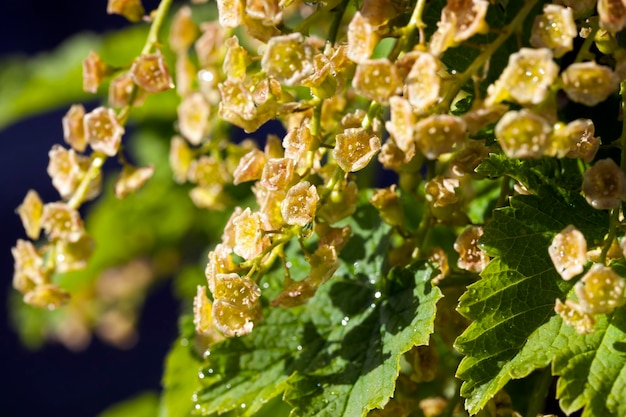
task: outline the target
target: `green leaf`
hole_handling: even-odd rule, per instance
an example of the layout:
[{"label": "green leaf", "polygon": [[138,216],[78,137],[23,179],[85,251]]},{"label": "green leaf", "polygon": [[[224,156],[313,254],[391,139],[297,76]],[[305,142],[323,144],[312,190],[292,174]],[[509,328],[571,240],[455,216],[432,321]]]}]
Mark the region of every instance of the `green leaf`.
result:
[{"label": "green leaf", "polygon": [[[353,231],[352,239],[340,254],[342,264],[333,278],[319,288],[316,294],[306,305],[289,310],[274,308],[266,311],[264,319],[251,334],[241,338],[227,340],[212,347],[201,380],[205,387],[197,393],[197,407],[205,415],[238,409],[245,416],[253,416],[267,402],[283,393],[284,399],[294,407],[290,415],[325,416],[360,416],[377,407],[382,407],[393,394],[401,355],[416,345],[427,344],[433,329],[436,302],[441,296],[438,289],[431,287],[430,280],[435,271],[430,265],[421,264],[411,269],[395,269],[385,275],[385,249],[388,241],[389,227],[382,223],[373,207],[368,204],[360,207],[349,223]],[[264,281],[271,285],[282,280],[281,269],[277,268]],[[306,265],[294,264],[291,271],[300,274],[306,270]],[[292,248],[287,250],[288,260],[293,263],[298,257],[291,258]]]},{"label": "green leaf", "polygon": [[[84,93],[82,86],[82,62],[91,49],[97,51],[106,63],[119,68],[129,67],[135,57],[139,55],[147,36],[147,25],[137,25],[101,36],[89,33],[81,33],[69,39],[54,51],[40,54],[31,58],[20,56],[5,59],[0,65],[0,84],[2,92],[0,96],[0,129],[17,121],[48,110],[87,100],[102,99],[107,96],[107,82],[100,87],[98,95]],[[131,113],[132,118],[142,120],[150,118],[159,120],[174,119],[178,100],[173,90],[162,94],[151,95],[143,106],[134,109]]]},{"label": "green leaf", "polygon": [[531,192],[536,193],[542,186],[549,185],[564,195],[574,193],[581,188],[582,180],[582,176],[578,168],[577,160],[567,159],[558,160],[553,158],[531,159],[510,159],[502,154],[490,154],[488,158],[484,159],[481,163],[474,171],[489,178],[497,178],[505,176],[509,177],[519,182]]},{"label": "green leaf", "polygon": [[113,405],[105,411],[98,415],[98,417],[154,417],[156,414],[158,403],[158,395],[152,392],[146,392],[117,404]]},{"label": "green leaf", "polygon": [[553,363],[553,373],[560,376],[557,386],[557,396],[560,400],[561,407],[568,415],[584,406],[582,417],[603,416],[626,416],[626,308],[622,307],[609,316],[601,316],[593,334],[579,335],[570,326],[562,325],[560,335],[555,341],[560,348]]},{"label": "green leaf", "polygon": [[520,351],[527,345],[527,350],[536,348],[527,344],[528,338],[554,314],[554,305],[556,298],[564,298],[574,283],[562,280],[552,265],[547,250],[554,235],[570,224],[576,225],[590,242],[601,240],[608,227],[608,219],[605,213],[593,209],[579,196],[567,202],[555,192],[542,187],[538,196],[518,196],[511,199],[511,206],[494,211],[493,221],[486,225],[484,235],[480,243],[488,254],[495,257],[481,274],[482,279],[469,287],[460,300],[458,311],[474,321],[455,342],[455,347],[466,356],[458,367],[457,376],[465,381],[461,390],[462,395],[467,398],[466,407],[470,413],[476,413],[516,374],[506,365],[513,360],[516,367],[524,366],[531,370],[546,364],[519,359]]},{"label": "green leaf", "polygon": [[191,413],[193,405],[192,397],[199,385],[197,377],[201,364],[200,360],[193,354],[193,340],[195,331],[191,316],[183,316],[181,319],[181,335],[175,342],[166,359],[162,384],[163,388],[158,416],[161,417],[191,417]]},{"label": "green leaf", "polygon": [[[428,265],[423,264],[413,270],[396,268],[392,270],[388,278],[388,288],[386,294],[379,300],[376,293],[371,292],[354,282],[337,282],[328,290],[328,298],[337,300],[323,310],[318,308],[308,313],[316,315],[334,309],[337,316],[336,304],[346,304],[353,310],[346,300],[361,301],[358,305],[365,305],[364,309],[353,315],[347,315],[339,322],[325,328],[319,328],[322,340],[317,350],[306,363],[306,367],[297,370],[289,380],[289,387],[285,393],[286,400],[295,406],[292,415],[322,416],[365,416],[369,410],[383,407],[394,393],[396,380],[399,373],[401,356],[415,345],[426,345],[433,330],[436,303],[441,295],[437,288],[429,284],[435,270]],[[347,313],[346,309],[341,309],[341,313]]]}]

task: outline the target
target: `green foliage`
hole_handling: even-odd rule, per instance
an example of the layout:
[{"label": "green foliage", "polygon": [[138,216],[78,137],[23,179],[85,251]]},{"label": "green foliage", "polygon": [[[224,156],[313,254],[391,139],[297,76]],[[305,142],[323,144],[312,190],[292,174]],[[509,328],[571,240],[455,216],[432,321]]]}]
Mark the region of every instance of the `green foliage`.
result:
[{"label": "green foliage", "polygon": [[[109,125],[93,124],[84,136],[84,122],[92,119],[77,106],[64,127],[72,126],[71,150],[55,152],[48,171],[63,198],[53,208],[32,195],[18,209],[31,241],[22,240],[14,247],[16,292],[10,298],[11,317],[26,346],[37,348],[49,336],[76,350],[86,347],[93,333],[117,346],[128,346],[150,288],[168,278],[181,304],[180,334],[165,359],[161,394],[145,393],[106,410],[100,417],[221,415],[251,417],[518,416],[517,411],[533,416],[544,412],[547,387],[556,380],[556,399],[565,414],[581,411],[582,416],[626,416],[626,345],[625,252],[626,151],[626,134],[602,146],[595,133],[608,116],[589,111],[591,119],[564,120],[576,103],[591,106],[613,95],[625,75],[626,51],[616,39],[626,25],[626,17],[606,16],[601,7],[573,11],[545,1],[387,1],[224,1],[195,4],[171,12],[172,0],[164,0],[144,23],[102,36],[84,35],[71,39],[54,52],[29,59],[16,56],[0,64],[0,128],[39,112],[94,98],[107,101],[111,81],[126,82],[107,110]],[[579,69],[565,72],[568,59],[543,46],[551,28],[536,35],[533,23],[548,4],[558,19],[551,48],[569,52]],[[100,55],[85,72],[98,87],[95,97],[82,92],[82,61],[92,49]],[[574,250],[553,240],[562,230],[575,228],[585,236]],[[105,174],[104,162],[116,156],[129,184]],[[610,286],[582,274],[598,266],[612,272]],[[71,265],[73,244],[87,253],[80,268]],[[252,132],[270,120],[276,121],[242,142],[235,127]],[[552,256],[578,263],[568,277]],[[85,206],[99,192],[94,185],[100,175],[106,176],[100,199]],[[134,191],[120,200],[113,191],[119,183]],[[594,312],[583,302],[596,296]],[[381,178],[381,166],[397,175]]]},{"label": "green foliage", "polygon": [[414,346],[427,344],[432,331],[436,303],[440,296],[439,290],[429,284],[435,270],[426,263],[407,268],[395,268],[385,275],[381,246],[385,244],[388,227],[380,222],[370,206],[358,211],[352,223],[354,236],[341,255],[342,266],[333,279],[321,287],[313,299],[298,311],[272,309],[252,335],[222,342],[212,347],[201,380],[204,386],[197,396],[201,412],[205,415],[239,409],[246,416],[251,416],[272,398],[283,393],[285,401],[294,406],[294,415],[330,416],[341,415],[365,415],[368,410],[383,407],[393,394],[402,354]]},{"label": "green foliage", "polygon": [[481,243],[485,251],[494,258],[481,275],[482,279],[469,287],[460,300],[459,311],[474,321],[457,340],[455,347],[466,356],[460,364],[457,374],[464,382],[461,392],[466,397],[468,410],[473,413],[478,412],[515,374],[508,365],[511,361],[518,366],[529,366],[518,359],[521,348],[541,350],[532,346],[530,336],[554,314],[554,300],[565,297],[573,285],[561,279],[550,260],[547,249],[554,235],[571,223],[581,230],[589,241],[601,241],[607,227],[607,218],[587,205],[579,196],[570,204],[575,204],[576,210],[568,210],[571,206],[551,190],[543,187],[538,196],[519,196],[511,199],[510,206],[494,211],[492,222],[487,225]]}]

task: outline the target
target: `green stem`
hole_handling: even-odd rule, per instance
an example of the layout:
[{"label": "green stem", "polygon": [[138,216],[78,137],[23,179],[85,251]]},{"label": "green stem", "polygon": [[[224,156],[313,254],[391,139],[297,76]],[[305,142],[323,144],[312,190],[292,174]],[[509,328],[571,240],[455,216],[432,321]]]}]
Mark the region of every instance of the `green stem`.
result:
[{"label": "green stem", "polygon": [[[100,152],[94,152],[92,161],[88,169],[72,197],[68,202],[68,206],[74,209],[78,209],[84,201],[89,185],[100,173],[102,167],[107,158],[106,155]],[[158,44],[158,35],[163,24],[165,18],[173,0],[162,0],[154,15],[154,16],[142,54],[146,54],[150,52],[154,46]],[[137,94],[137,88],[135,85],[131,94],[131,102],[123,109],[119,112],[118,119],[122,125],[124,124],[128,116],[132,102]]]},{"label": "green stem", "polygon": [[108,157],[100,152],[94,152],[92,161],[88,169],[76,190],[67,204],[71,209],[78,209],[84,201],[87,194],[88,188],[91,182],[96,179],[98,175],[100,175],[101,168]]},{"label": "green stem", "polygon": [[333,19],[329,30],[328,41],[333,45],[335,44],[339,29],[346,9],[349,3],[349,0],[343,0],[337,7],[335,11],[335,15]]},{"label": "green stem", "polygon": [[537,3],[537,0],[527,0],[513,20],[503,29],[501,34],[482,51],[464,72],[458,75],[453,83],[448,90],[444,99],[437,108],[448,110],[452,102],[459,92],[475,73],[479,71],[509,37],[521,27],[527,16]]},{"label": "green stem", "polygon": [[550,368],[547,367],[539,372],[538,379],[531,394],[528,402],[528,406],[526,414],[529,417],[535,417],[541,414],[545,406],[545,402],[552,382],[552,376]]},{"label": "green stem", "polygon": [[[418,0],[412,14],[408,25],[407,26],[413,33],[415,27],[419,32],[419,41],[422,45],[425,41],[424,29],[426,26],[422,19],[422,16],[426,1],[424,0]],[[413,35],[411,34],[409,37]]]},{"label": "green stem", "polygon": [[172,4],[173,0],[162,0],[159,5],[154,15],[153,19],[144,48],[142,50],[142,55],[150,53],[154,47],[158,44],[158,36],[168,12]]},{"label": "green stem", "polygon": [[599,30],[599,25],[597,21],[592,23],[591,30],[577,54],[574,62],[577,63],[593,57],[589,51],[595,39],[595,37]]}]

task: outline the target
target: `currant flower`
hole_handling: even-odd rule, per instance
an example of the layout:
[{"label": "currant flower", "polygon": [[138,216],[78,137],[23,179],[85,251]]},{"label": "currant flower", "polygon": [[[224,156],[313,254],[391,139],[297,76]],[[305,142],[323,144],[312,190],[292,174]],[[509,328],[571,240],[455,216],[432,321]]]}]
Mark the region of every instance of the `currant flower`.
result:
[{"label": "currant flower", "polygon": [[398,93],[401,83],[396,67],[386,58],[379,59],[370,59],[364,60],[357,64],[356,71],[352,82],[355,89],[359,94],[367,98],[378,102],[384,105],[388,105],[390,97]]},{"label": "currant flower", "polygon": [[193,302],[194,325],[197,333],[209,339],[209,344],[215,343],[223,339],[223,337],[217,329],[213,320],[213,314],[212,310],[213,304],[206,295],[206,287],[202,286],[198,286],[196,295]]},{"label": "currant flower", "polygon": [[291,183],[294,176],[294,172],[295,162],[289,158],[270,158],[265,164],[260,181],[261,185],[268,190],[274,191],[279,190],[286,190]]},{"label": "currant flower", "polygon": [[543,10],[543,14],[537,16],[534,21],[531,33],[530,43],[535,47],[540,48],[545,47],[550,49],[554,52],[554,56],[558,58],[562,56],[567,52],[573,50],[573,41],[576,37],[578,33],[574,18],[573,12],[571,8],[552,4],[545,4]]},{"label": "currant flower", "polygon": [[58,240],[55,245],[55,268],[56,272],[61,273],[85,269],[92,254],[95,248],[95,241],[89,236],[84,234],[75,242],[69,242],[61,240]]},{"label": "currant flower", "polygon": [[281,203],[281,213],[283,218],[287,224],[292,225],[305,226],[313,220],[316,210],[319,197],[315,186],[306,181],[302,181],[292,187],[288,190],[284,200]]},{"label": "currant flower", "polygon": [[217,327],[226,337],[241,336],[251,332],[254,325],[253,321],[258,314],[258,303],[261,292],[257,284],[248,277],[242,277],[233,273],[228,274],[216,274],[215,284],[213,310],[214,321]]},{"label": "currant flower", "polygon": [[454,250],[459,254],[459,258],[457,264],[459,268],[469,271],[479,273],[484,269],[490,260],[488,255],[478,247],[478,240],[483,234],[483,228],[479,226],[469,226],[458,236],[454,244]]},{"label": "currant flower", "polygon": [[254,258],[260,254],[269,242],[263,233],[263,222],[259,212],[252,212],[249,208],[245,208],[232,222],[234,227],[235,241],[236,242],[233,248],[234,253],[247,260]]},{"label": "currant flower", "polygon": [[208,92],[205,93],[204,84],[207,73],[211,81],[215,79],[212,72],[206,70],[198,71],[195,64],[191,60],[187,54],[182,53],[177,55],[175,65],[175,80],[176,90],[179,96],[185,97],[193,93],[195,88],[194,83],[198,81],[200,91],[207,96],[207,100],[215,104],[219,101],[219,95],[214,87],[214,85],[208,88]]},{"label": "currant flower", "polygon": [[441,208],[453,205],[459,201],[456,195],[456,188],[458,188],[460,184],[458,179],[454,178],[449,178],[441,176],[437,176],[425,183],[425,199],[431,203],[433,207]]},{"label": "currant flower", "polygon": [[586,313],[595,314],[602,314],[609,313],[626,302],[624,295],[624,289],[626,285],[625,280],[616,273],[612,269],[601,264],[595,264],[591,268],[575,286],[575,292],[582,310]]},{"label": "currant flower", "polygon": [[136,58],[131,67],[130,72],[132,78],[135,83],[144,90],[150,93],[157,93],[166,91],[174,87],[171,76],[167,67],[163,54],[159,52],[148,54],[143,54]]},{"label": "currant flower", "polygon": [[85,92],[96,93],[99,86],[109,71],[108,64],[104,63],[96,52],[92,50],[83,61],[83,89]]},{"label": "currant flower", "polygon": [[[147,94],[144,90],[136,86],[130,73],[126,72],[112,79],[109,85],[108,101],[110,106],[121,108],[131,105],[135,106],[139,106],[144,103]],[[135,91],[135,95],[133,97],[133,91]]]},{"label": "currant flower", "polygon": [[281,211],[281,204],[286,196],[286,190],[281,189],[277,190],[268,190],[262,186],[255,186],[252,188],[259,206],[259,212],[262,213],[263,221],[267,226],[267,230],[277,230],[286,224]]},{"label": "currant flower", "polygon": [[208,69],[215,62],[222,59],[222,55],[221,51],[224,44],[225,32],[225,27],[219,23],[214,21],[205,22],[200,25],[202,35],[195,41],[194,46],[199,63],[204,69]]},{"label": "currant flower", "polygon": [[83,119],[85,115],[85,108],[80,104],[73,104],[64,116],[62,120],[63,133],[65,142],[69,144],[74,149],[79,152],[83,152],[86,148],[87,144],[84,131]]},{"label": "currant flower", "polygon": [[282,144],[284,148],[284,156],[295,161],[298,172],[304,171],[306,169],[309,162],[307,159],[308,152],[312,150],[315,139],[311,133],[310,128],[310,121],[308,118],[303,120],[301,124],[297,128],[289,130],[283,139]]},{"label": "currant flower", "polygon": [[396,2],[389,0],[363,0],[360,12],[365,19],[372,25],[375,27],[379,27],[387,23],[391,19],[397,15],[396,6],[397,6]]},{"label": "currant flower", "polygon": [[66,304],[69,303],[70,295],[55,284],[47,284],[39,285],[24,295],[24,302],[35,307],[48,309],[49,310],[53,310]]},{"label": "currant flower", "polygon": [[552,130],[552,126],[542,117],[526,109],[518,111],[509,111],[500,119],[495,128],[495,135],[502,149],[507,157],[512,158],[538,158],[544,155],[549,145],[549,141]]},{"label": "currant flower", "polygon": [[114,191],[117,198],[122,199],[141,188],[153,175],[155,170],[154,166],[140,167],[136,167],[127,164],[123,168],[115,184]]},{"label": "currant flower", "polygon": [[[205,274],[209,290],[213,293],[215,292],[215,282],[217,274],[225,274],[230,273],[236,268],[232,258],[232,246],[225,243],[221,243],[216,246],[214,250],[209,252],[208,257],[208,262],[205,270]],[[235,214],[241,214],[241,209],[238,207],[239,211]],[[233,244],[234,246],[234,225],[233,227]],[[231,216],[231,220],[228,221],[231,222],[233,216]]]},{"label": "currant flower", "polygon": [[224,192],[224,188],[222,184],[214,183],[215,184],[200,185],[195,187],[189,191],[189,196],[196,207],[211,210],[224,210],[230,202],[229,196]]},{"label": "currant flower", "polygon": [[454,25],[454,41],[458,43],[468,39],[478,33],[483,33],[487,31],[488,27],[485,20],[489,2],[485,0],[449,0],[442,11],[442,21],[451,21]]},{"label": "currant flower", "polygon": [[170,145],[169,160],[170,166],[173,172],[174,180],[178,183],[184,183],[188,177],[189,168],[193,159],[192,152],[183,138],[179,136],[174,136],[171,141]]},{"label": "currant flower", "polygon": [[626,201],[626,178],[623,172],[612,159],[608,158],[597,162],[583,174],[583,179],[582,190],[588,203],[593,207],[601,210],[619,208],[622,201]]},{"label": "currant flower", "polygon": [[[47,168],[47,172],[52,179],[53,186],[55,187],[63,199],[68,199],[73,195],[90,164],[90,158],[78,154],[72,149],[68,150],[59,145],[54,145],[49,152],[49,163]],[[89,200],[94,198],[99,195],[101,187],[101,175],[99,174],[92,179],[88,185],[84,199]]]},{"label": "currant flower", "polygon": [[108,0],[107,9],[107,14],[117,14],[123,16],[132,22],[136,22],[141,21],[145,13],[141,0]]},{"label": "currant flower", "polygon": [[412,52],[408,54],[415,55],[415,60],[405,80],[404,92],[410,103],[417,112],[425,112],[433,105],[439,101],[441,85],[441,79],[438,74],[439,68],[439,64],[437,59],[432,54],[424,52]]},{"label": "currant flower", "polygon": [[103,107],[99,107],[84,116],[84,130],[86,139],[94,151],[101,152],[109,156],[115,156],[121,143],[121,139],[124,132],[124,128],[119,122],[113,109]]},{"label": "currant flower", "polygon": [[370,58],[379,40],[379,37],[371,23],[360,12],[356,12],[349,24],[347,34],[348,44],[347,55],[349,59],[357,63],[362,62]]},{"label": "currant flower", "polygon": [[55,240],[57,239],[69,242],[77,242],[85,233],[83,223],[78,212],[67,205],[63,203],[49,203],[44,205],[41,222],[44,229],[50,240]]},{"label": "currant flower", "polygon": [[626,4],[620,0],[598,0],[597,5],[597,9],[600,21],[600,27],[614,33],[621,31],[626,25]]},{"label": "currant flower", "polygon": [[229,175],[225,168],[224,164],[215,157],[211,155],[203,155],[199,158],[191,161],[188,172],[188,178],[190,182],[205,186],[216,184],[225,184],[229,179]]},{"label": "currant flower", "polygon": [[237,185],[244,182],[257,180],[261,178],[264,166],[267,160],[264,152],[256,148],[254,148],[241,158],[238,165],[233,174],[234,179],[233,184]]},{"label": "currant flower", "polygon": [[571,300],[567,300],[564,304],[557,298],[555,306],[555,312],[560,315],[564,322],[575,329],[578,334],[588,334],[593,332],[596,322],[592,315],[584,311],[579,304]]},{"label": "currant flower", "polygon": [[39,238],[41,227],[41,219],[43,211],[43,204],[41,199],[36,191],[31,189],[27,193],[21,205],[16,209],[28,237],[34,240]]},{"label": "currant flower", "polygon": [[589,106],[593,106],[605,100],[618,89],[620,80],[618,76],[609,67],[592,62],[583,62],[569,65],[561,75],[564,91],[571,100]]},{"label": "currant flower", "polygon": [[352,215],[356,210],[358,199],[358,187],[354,181],[347,181],[341,183],[338,187],[332,190],[328,199],[320,208],[316,214],[330,224],[333,224],[343,219]]},{"label": "currant flower", "polygon": [[218,113],[219,117],[242,128],[247,132],[253,132],[266,121],[260,118],[257,109],[252,93],[243,82],[234,82],[227,80],[218,86],[221,96]]},{"label": "currant flower", "polygon": [[377,209],[383,221],[392,226],[401,226],[404,220],[404,215],[399,196],[396,191],[396,187],[395,184],[390,187],[376,190],[370,199],[370,203]]},{"label": "currant flower", "polygon": [[574,225],[569,225],[554,237],[548,251],[554,267],[564,280],[568,280],[583,272],[584,266],[587,260],[587,244],[584,236]]},{"label": "currant flower", "polygon": [[502,104],[495,104],[488,107],[483,107],[471,110],[463,114],[461,117],[466,124],[467,130],[470,135],[475,135],[486,126],[496,123],[509,109],[509,106]]},{"label": "currant flower", "polygon": [[314,74],[315,70],[313,59],[314,52],[313,47],[305,42],[302,33],[296,32],[289,35],[278,36],[271,38],[267,45],[261,61],[261,66],[268,76],[273,77],[281,83],[288,86],[298,85],[303,79]]},{"label": "currant flower", "polygon": [[256,20],[261,21],[262,25],[267,26],[275,26],[280,24],[283,16],[279,0],[246,0],[246,5],[245,9],[246,15]]},{"label": "currant flower", "polygon": [[396,145],[405,153],[414,152],[415,147],[414,136],[415,117],[410,103],[404,97],[394,96],[389,99],[390,109],[390,120],[386,122],[385,127],[394,140]]},{"label": "currant flower", "polygon": [[226,75],[228,79],[235,82],[242,81],[246,78],[246,72],[247,68],[250,63],[250,59],[246,50],[239,45],[238,37],[234,36],[227,39],[225,43],[227,49],[224,58],[223,67],[223,71]]},{"label": "currant flower", "polygon": [[417,147],[425,157],[432,160],[436,159],[443,154],[452,152],[464,141],[466,127],[465,122],[460,117],[444,114],[437,114],[428,117],[419,121],[415,127],[415,139]]},{"label": "currant flower", "polygon": [[209,124],[210,107],[202,94],[197,91],[184,98],[180,104],[177,111],[178,115],[179,127],[181,133],[192,145],[199,145],[207,132]]},{"label": "currant flower", "polygon": [[43,270],[43,259],[31,242],[19,239],[16,244],[11,250],[14,260],[14,266],[13,287],[17,290],[23,293],[27,293],[39,285],[45,284],[47,279]]},{"label": "currant flower", "polygon": [[238,26],[241,22],[243,17],[244,11],[243,6],[243,1],[239,0],[217,0],[218,16],[220,25],[225,28],[234,28]]},{"label": "currant flower", "polygon": [[198,26],[193,22],[191,8],[187,6],[183,6],[177,11],[172,20],[169,36],[169,44],[172,50],[178,54],[186,53],[189,48],[198,35]]},{"label": "currant flower", "polygon": [[333,157],[344,172],[356,172],[366,167],[374,156],[381,149],[381,142],[378,136],[362,128],[348,128],[336,136],[336,144],[332,152]]},{"label": "currant flower", "polygon": [[505,100],[514,100],[518,103],[524,105],[539,104],[547,98],[549,89],[554,83],[559,71],[559,67],[552,59],[552,51],[546,48],[535,49],[527,48],[522,48],[519,52],[512,54],[509,58],[508,64],[496,82],[488,87],[485,105],[490,106]]},{"label": "currant flower", "polygon": [[588,119],[577,119],[565,125],[559,124],[555,125],[547,155],[559,157],[581,158],[586,162],[591,162],[595,156],[600,144],[600,138],[594,137],[595,127],[592,120]]}]

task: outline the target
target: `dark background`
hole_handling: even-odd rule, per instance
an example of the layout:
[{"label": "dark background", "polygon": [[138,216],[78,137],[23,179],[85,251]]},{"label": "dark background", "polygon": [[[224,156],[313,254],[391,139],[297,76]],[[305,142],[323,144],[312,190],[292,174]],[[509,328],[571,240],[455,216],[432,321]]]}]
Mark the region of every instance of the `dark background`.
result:
[{"label": "dark background", "polygon": [[[167,286],[160,286],[150,296],[140,318],[140,341],[131,350],[119,350],[94,339],[89,348],[79,353],[72,352],[60,345],[48,345],[38,351],[29,351],[21,346],[16,334],[10,326],[7,310],[7,295],[12,290],[13,261],[10,250],[18,238],[26,238],[15,210],[29,188],[37,189],[44,201],[54,201],[59,199],[46,172],[48,160],[47,154],[53,143],[62,143],[61,119],[67,107],[20,122],[0,131],[0,390],[0,415],[4,417],[31,417],[43,415],[54,417],[86,417],[95,416],[112,404],[144,391],[159,389],[164,357],[176,335],[177,307]],[[122,17],[106,15],[106,0],[45,0],[0,0],[0,59],[11,54],[32,55],[53,49],[70,36],[83,31],[102,32],[129,25]],[[143,0],[145,8],[150,11],[158,5],[158,0]]]}]

